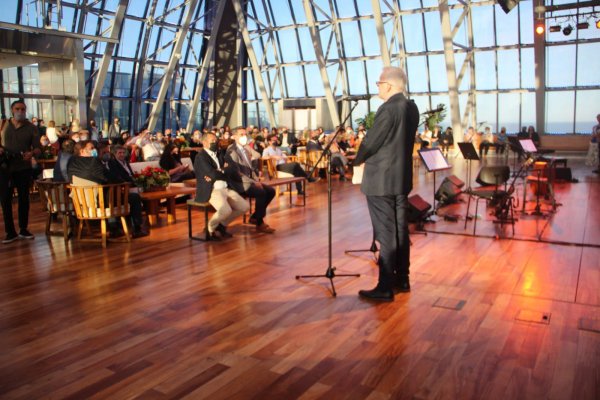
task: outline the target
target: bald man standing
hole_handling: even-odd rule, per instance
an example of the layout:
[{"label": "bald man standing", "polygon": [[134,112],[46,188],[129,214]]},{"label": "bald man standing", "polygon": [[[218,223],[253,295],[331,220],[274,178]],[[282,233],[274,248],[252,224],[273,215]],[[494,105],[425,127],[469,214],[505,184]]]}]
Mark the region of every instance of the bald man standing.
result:
[{"label": "bald man standing", "polygon": [[407,215],[408,209],[408,195],[412,189],[412,152],[419,119],[419,111],[414,102],[406,98],[404,94],[406,87],[406,75],[402,69],[394,67],[385,67],[377,84],[379,97],[384,100],[375,117],[374,123],[359,148],[353,165],[365,164],[361,191],[365,194],[376,240],[380,242],[379,271],[378,284],[373,290],[360,290],[358,295],[369,300],[384,301],[394,301],[394,292],[410,292],[409,276],[410,250]]}]

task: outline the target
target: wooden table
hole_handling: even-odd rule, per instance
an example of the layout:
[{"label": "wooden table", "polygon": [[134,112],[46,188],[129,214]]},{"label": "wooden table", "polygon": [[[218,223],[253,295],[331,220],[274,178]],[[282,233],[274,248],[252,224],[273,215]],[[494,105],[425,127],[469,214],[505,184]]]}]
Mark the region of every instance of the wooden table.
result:
[{"label": "wooden table", "polygon": [[42,167],[42,169],[53,169],[57,161],[57,157],[53,157],[55,158],[47,159],[38,159],[36,160],[38,164]]},{"label": "wooden table", "polygon": [[151,192],[139,192],[141,198],[144,203],[145,209],[148,216],[150,225],[153,226],[157,223],[158,219],[160,200],[166,199],[167,223],[176,223],[176,208],[175,197],[181,195],[194,195],[196,190],[195,188],[187,187],[180,187],[170,186],[164,190]]}]

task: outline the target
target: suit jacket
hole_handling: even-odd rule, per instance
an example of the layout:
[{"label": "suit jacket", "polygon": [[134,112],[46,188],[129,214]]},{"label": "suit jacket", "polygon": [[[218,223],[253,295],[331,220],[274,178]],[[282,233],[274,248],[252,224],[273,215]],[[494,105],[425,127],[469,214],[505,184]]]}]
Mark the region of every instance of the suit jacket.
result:
[{"label": "suit jacket", "polygon": [[74,175],[80,178],[88,180],[99,184],[118,183],[118,182],[109,172],[98,158],[94,157],[86,157],[74,156],[69,159],[67,170],[69,181],[72,182]]},{"label": "suit jacket", "polygon": [[313,141],[312,139],[307,142],[306,149],[307,152],[314,151],[318,151],[323,150],[323,147],[320,142],[316,141]]},{"label": "suit jacket", "polygon": [[228,165],[225,170],[228,186],[240,194],[244,194],[250,187],[254,183],[258,181],[259,173],[256,162],[260,156],[258,153],[247,146],[243,147],[252,166],[248,166],[240,149],[238,148],[237,143],[234,143],[228,147],[225,157],[225,161]]},{"label": "suit jacket", "polygon": [[399,93],[389,98],[378,110],[372,127],[362,142],[354,161],[354,165],[365,163],[365,167],[361,189],[364,194],[374,196],[399,195],[408,195],[412,189],[412,156],[414,141],[419,119],[419,110],[413,101],[407,99],[403,94]]},{"label": "suit jacket", "polygon": [[127,170],[124,168],[120,162],[113,158],[109,160],[108,164],[108,168],[112,176],[117,179],[121,182],[128,182],[133,183],[132,174],[133,176],[133,171],[127,161],[125,161]]},{"label": "suit jacket", "polygon": [[[196,196],[195,200],[199,202],[206,202],[210,199],[215,181],[220,180],[227,181],[225,174],[217,168],[218,166],[209,154],[204,149],[198,152],[194,161],[194,170],[196,177]],[[210,182],[206,182],[205,175],[211,178]],[[224,164],[219,160],[222,166]]]}]

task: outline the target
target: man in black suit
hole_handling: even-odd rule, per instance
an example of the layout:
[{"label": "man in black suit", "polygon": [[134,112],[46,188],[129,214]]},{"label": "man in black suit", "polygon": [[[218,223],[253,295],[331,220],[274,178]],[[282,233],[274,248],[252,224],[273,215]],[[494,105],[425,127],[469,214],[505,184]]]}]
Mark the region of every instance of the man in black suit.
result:
[{"label": "man in black suit", "polygon": [[248,135],[246,129],[242,127],[239,127],[234,130],[233,139],[236,141],[228,147],[225,158],[225,161],[228,165],[225,170],[228,186],[240,194],[255,199],[255,210],[250,218],[250,222],[255,224],[258,232],[267,233],[274,233],[274,229],[264,222],[264,218],[266,214],[266,208],[275,196],[275,189],[269,186],[264,185],[259,182],[259,172],[255,165],[254,161],[257,161],[260,155],[248,146]]},{"label": "man in black suit", "polygon": [[235,191],[228,187],[224,171],[225,164],[218,158],[218,140],[215,134],[211,133],[205,133],[202,137],[203,150],[199,151],[194,160],[194,171],[197,178],[196,191],[196,196],[195,200],[198,202],[208,202],[217,210],[208,223],[208,230],[210,234],[210,239],[218,241],[224,238],[228,238],[232,236],[227,230],[228,224],[236,218],[249,210],[249,203]]},{"label": "man in black suit", "polygon": [[128,182],[133,183],[133,175],[134,173],[127,159],[127,151],[125,147],[121,145],[115,145],[111,147],[111,151],[114,157],[112,157],[108,162],[108,168],[112,176],[119,182]]},{"label": "man in black suit", "polygon": [[[74,156],[69,159],[67,170],[69,181],[73,182],[73,176],[80,178],[99,184],[119,183],[126,182],[132,182],[131,177],[124,179],[117,173],[115,173],[115,166],[110,170],[105,168],[101,161],[98,158],[98,154],[93,143],[88,141],[77,143]],[[148,232],[143,228],[142,203],[141,198],[138,193],[131,192],[128,197],[130,208],[130,213],[133,229],[132,238],[147,236]],[[118,236],[118,226],[110,222],[111,235]]]},{"label": "man in black suit", "polygon": [[366,196],[376,241],[380,242],[379,271],[378,285],[374,289],[358,291],[360,296],[369,299],[383,301],[394,301],[394,291],[406,292],[410,291],[409,275],[410,253],[407,218],[408,205],[408,195],[412,189],[412,152],[419,119],[419,112],[415,103],[404,96],[406,85],[406,75],[402,69],[394,67],[385,67],[377,84],[380,98],[384,100],[376,114],[373,126],[361,144],[353,165],[365,164],[361,190]]}]

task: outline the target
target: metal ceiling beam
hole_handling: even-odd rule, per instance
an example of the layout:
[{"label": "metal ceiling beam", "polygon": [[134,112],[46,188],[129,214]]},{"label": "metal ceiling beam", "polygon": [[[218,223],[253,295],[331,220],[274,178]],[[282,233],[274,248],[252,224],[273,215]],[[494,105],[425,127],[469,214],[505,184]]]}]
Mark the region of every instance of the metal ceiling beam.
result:
[{"label": "metal ceiling beam", "polygon": [[463,136],[460,113],[460,107],[458,93],[458,82],[456,72],[456,66],[455,61],[452,29],[448,4],[448,0],[439,0],[439,9],[441,24],[441,30],[444,49],[448,86],[448,91],[450,106],[450,113],[452,126],[455,139]]},{"label": "metal ceiling beam", "polygon": [[120,0],[112,24],[110,31],[110,38],[112,41],[106,44],[103,57],[102,58],[97,69],[98,72],[95,79],[90,101],[88,119],[94,119],[101,101],[101,93],[104,85],[114,49],[118,41],[121,30],[123,25],[123,21],[129,0]]},{"label": "metal ceiling beam", "polygon": [[181,25],[175,36],[175,39],[170,57],[169,62],[162,78],[161,85],[158,92],[156,101],[154,103],[149,117],[148,128],[151,132],[154,130],[160,115],[168,89],[172,82],[171,81],[176,67],[181,57],[181,50],[187,34],[195,10],[198,4],[198,0],[190,0],[186,2],[185,15]]},{"label": "metal ceiling beam", "polygon": [[204,57],[202,63],[198,69],[198,75],[196,87],[193,99],[190,108],[189,117],[186,128],[187,132],[192,132],[193,125],[202,93],[202,90],[207,77],[210,64],[212,62],[214,50],[216,45],[216,41],[225,6],[226,1],[219,1],[214,19],[212,22],[212,26]]},{"label": "metal ceiling beam", "polygon": [[239,30],[245,45],[247,54],[254,74],[254,81],[258,84],[262,102],[267,112],[271,127],[275,127],[276,123],[273,106],[272,102],[268,96],[262,75],[261,69],[254,51],[247,26],[244,13],[239,0],[232,0],[237,17]]},{"label": "metal ceiling beam", "polygon": [[382,15],[379,0],[371,0],[372,5],[373,13],[379,44],[382,59],[384,67],[391,66],[391,61],[386,36],[384,28]]},{"label": "metal ceiling beam", "polygon": [[325,96],[333,125],[337,127],[340,125],[340,120],[335,99],[332,92],[330,83],[326,68],[325,60],[323,55],[322,46],[318,29],[317,29],[314,15],[311,7],[310,0],[303,0],[304,9],[311,37],[314,47],[316,57],[324,89]]},{"label": "metal ceiling beam", "polygon": [[105,42],[114,44],[118,43],[118,39],[114,39],[110,37],[106,38],[106,37],[83,34],[76,33],[58,30],[56,29],[40,28],[29,26],[4,22],[0,22],[0,28],[9,29],[24,32],[46,34],[52,34],[58,36],[100,42]]}]

